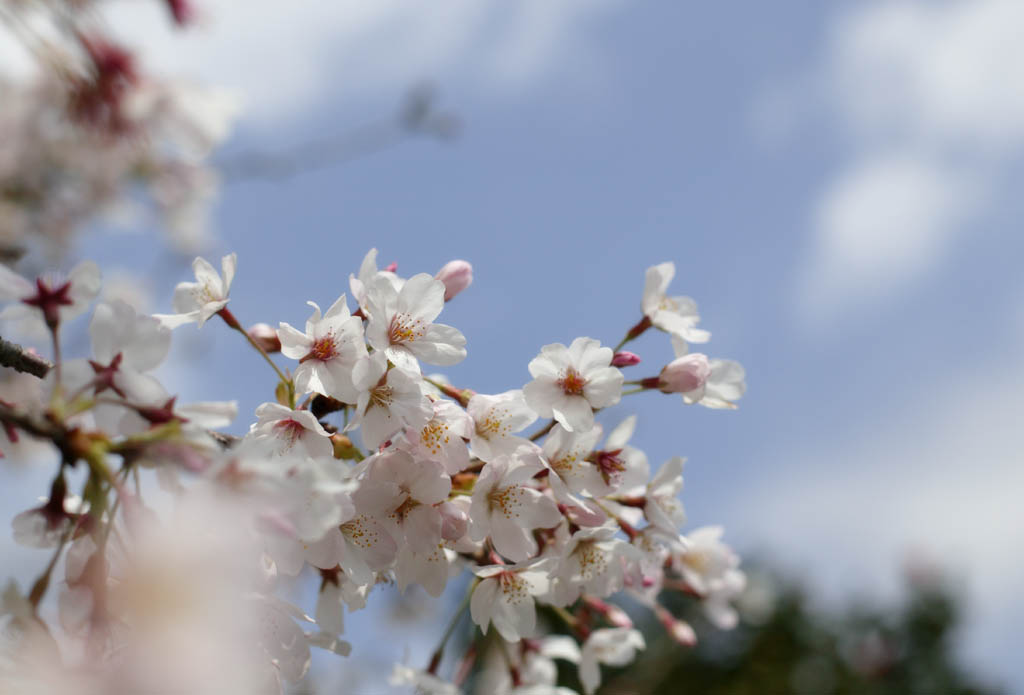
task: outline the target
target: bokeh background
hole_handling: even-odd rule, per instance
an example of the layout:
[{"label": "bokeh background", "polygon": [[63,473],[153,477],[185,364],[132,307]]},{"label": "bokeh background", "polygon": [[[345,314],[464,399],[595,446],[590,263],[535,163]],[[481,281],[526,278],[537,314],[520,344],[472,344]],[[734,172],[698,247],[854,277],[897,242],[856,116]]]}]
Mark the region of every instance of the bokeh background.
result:
[{"label": "bokeh background", "polygon": [[[217,240],[208,257],[237,250],[240,263],[231,308],[244,323],[306,320],[306,300],[332,303],[371,246],[403,273],[434,272],[453,257],[472,261],[477,279],[441,316],[466,334],[470,357],[447,373],[454,383],[488,393],[520,387],[541,345],[587,334],[612,344],[638,319],[644,269],[663,260],[676,262],[674,289],[698,299],[711,356],[737,359],[747,367],[749,390],[735,413],[709,411],[652,395],[630,396],[609,421],[634,411],[641,416],[635,441],[656,464],[677,453],[688,456],[683,497],[692,527],[721,522],[728,542],[805,583],[815,604],[825,607],[856,598],[883,603],[900,600],[905,565],[938,567],[962,593],[965,622],[955,637],[959,660],[986,678],[1024,691],[1018,632],[1024,621],[1024,466],[1024,398],[1024,196],[1024,5],[1017,0],[649,3],[618,0],[248,1],[198,0],[199,26],[176,31],[156,3],[110,1],[110,24],[126,43],[141,50],[148,68],[234,91],[243,103],[235,134],[215,158],[228,163],[253,152],[288,152],[309,139],[342,136],[392,116],[411,87],[432,83],[439,108],[457,115],[461,127],[456,138],[411,137],[369,155],[280,177],[246,176],[226,180],[211,221]],[[178,330],[174,352],[183,400],[239,398],[243,414],[272,397],[273,379],[234,337],[214,327]],[[321,665],[325,679],[368,678],[395,659],[424,664],[433,642],[392,628],[402,614],[391,605],[348,622],[356,653],[349,663]],[[187,264],[142,234],[91,234],[77,253],[144,275],[156,311],[168,311],[173,284],[188,277]],[[660,335],[635,342],[645,376],[672,356]],[[26,507],[27,472],[2,495],[7,517]],[[13,570],[31,577],[41,560],[30,551],[4,548]],[[402,609],[445,620],[450,608],[420,597]]]}]

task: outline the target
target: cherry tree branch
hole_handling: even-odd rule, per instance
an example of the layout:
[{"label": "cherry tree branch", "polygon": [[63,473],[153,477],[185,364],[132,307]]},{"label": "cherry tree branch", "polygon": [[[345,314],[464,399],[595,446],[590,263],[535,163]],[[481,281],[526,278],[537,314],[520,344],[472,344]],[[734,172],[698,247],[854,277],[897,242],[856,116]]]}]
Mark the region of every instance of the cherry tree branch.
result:
[{"label": "cherry tree branch", "polygon": [[43,378],[53,366],[49,361],[30,352],[18,344],[6,340],[0,337],[0,366],[10,367],[20,372]]}]

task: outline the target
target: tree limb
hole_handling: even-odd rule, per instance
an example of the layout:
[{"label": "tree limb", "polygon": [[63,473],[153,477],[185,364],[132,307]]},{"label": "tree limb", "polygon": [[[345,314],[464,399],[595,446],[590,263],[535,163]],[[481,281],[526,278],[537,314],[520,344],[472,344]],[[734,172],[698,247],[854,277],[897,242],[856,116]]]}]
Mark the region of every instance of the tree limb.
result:
[{"label": "tree limb", "polygon": [[12,368],[20,372],[27,373],[40,378],[44,377],[53,366],[48,360],[31,353],[21,346],[6,340],[0,337],[0,365]]}]

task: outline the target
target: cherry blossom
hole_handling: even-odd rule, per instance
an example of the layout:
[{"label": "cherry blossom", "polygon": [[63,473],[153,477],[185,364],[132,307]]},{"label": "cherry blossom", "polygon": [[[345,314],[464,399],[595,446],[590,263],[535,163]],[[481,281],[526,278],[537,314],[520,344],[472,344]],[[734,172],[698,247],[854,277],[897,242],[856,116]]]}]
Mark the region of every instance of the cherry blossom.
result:
[{"label": "cherry blossom", "polygon": [[291,409],[276,403],[264,403],[256,409],[257,422],[250,426],[249,436],[259,442],[267,443],[271,451],[278,454],[289,453],[296,447],[306,456],[314,458],[333,456],[333,447],[328,434],[314,416],[308,411]]},{"label": "cherry blossom", "polygon": [[[672,344],[677,358],[662,370],[658,378],[660,388],[665,392],[680,392],[685,403],[690,404],[696,403],[712,409],[736,409],[735,401],[742,397],[746,389],[744,368],[737,361],[718,359],[709,359],[703,355],[688,355],[688,347],[685,341],[673,335]],[[674,365],[674,374],[666,376],[666,372]],[[662,381],[668,386],[668,390],[662,387]]]},{"label": "cherry blossom", "polygon": [[593,411],[619,403],[624,376],[618,369],[610,366],[613,353],[610,348],[600,346],[599,342],[590,338],[576,338],[569,347],[557,343],[544,346],[540,354],[529,363],[529,370],[534,379],[523,388],[526,403],[542,417],[552,417],[568,431],[589,431],[594,425]]},{"label": "cherry blossom", "polygon": [[447,499],[451,486],[451,481],[440,464],[430,461],[418,461],[406,452],[393,450],[377,456],[373,459],[364,480],[354,495],[355,501],[361,511],[389,520],[409,545],[419,551],[427,551],[438,546],[441,540],[441,514],[434,506]]},{"label": "cherry blossom", "polygon": [[440,462],[448,474],[456,474],[469,466],[470,458],[466,440],[471,438],[473,430],[473,421],[469,414],[456,404],[444,399],[433,400],[433,416],[419,431],[408,427],[405,432],[405,440],[416,458]]},{"label": "cherry blossom", "polygon": [[398,293],[405,281],[390,270],[378,270],[377,261],[378,250],[372,247],[365,256],[361,263],[358,275],[349,275],[349,282],[350,290],[363,313],[368,316],[370,311],[367,301],[369,289],[377,278],[385,278]]},{"label": "cherry blossom", "polygon": [[[133,658],[153,659],[132,642],[135,612],[149,610],[132,590],[134,569],[147,562],[189,590],[192,585],[150,557],[164,546],[197,575],[228,561],[231,588],[217,587],[239,609],[241,631],[208,630],[245,655],[239,660],[258,690],[280,691],[305,677],[314,647],[345,656],[359,647],[341,639],[346,613],[364,609],[378,585],[393,583],[403,592],[414,583],[436,597],[463,571],[474,576],[463,604],[482,633],[497,632],[471,647],[485,650],[478,681],[498,695],[570,695],[557,684],[554,658],[576,662],[587,694],[600,684],[600,664],[625,665],[644,644],[629,617],[608,597],[627,590],[679,644],[693,645],[694,630],[658,601],[663,590],[696,593],[711,623],[725,629],[736,625],[735,601],[746,583],[737,558],[713,526],[682,535],[682,457],[671,458],[652,477],[645,453],[629,444],[638,420],[628,415],[605,436],[593,413],[619,403],[625,378],[617,367],[638,364],[636,355],[614,352],[590,337],[544,347],[528,368],[534,379],[523,388],[482,395],[441,375],[421,376],[419,362],[453,364],[465,354],[461,332],[433,322],[447,298],[468,287],[469,265],[448,265],[436,279],[422,273],[404,281],[390,268],[378,271],[373,250],[350,283],[361,309],[353,316],[343,295],[323,314],[315,303],[303,333],[283,322],[275,332],[259,324],[246,332],[225,308],[236,258],[225,256],[222,276],[197,258],[195,283],[182,283],[176,291],[175,316],[149,317],[118,301],[97,305],[90,325],[93,359],[59,359],[60,370],[45,367],[39,397],[0,402],[0,424],[9,443],[28,433],[63,455],[48,497],[13,520],[16,541],[56,549],[66,571],[56,602],[63,636],[91,650],[100,637]],[[241,439],[216,430],[230,425],[238,410],[232,400],[183,404],[152,374],[168,355],[172,326],[217,314],[270,364],[276,401],[260,404]],[[745,388],[739,364],[688,353],[683,337],[672,335],[677,357],[657,376],[631,382],[631,394],[681,393],[686,402],[730,408]],[[425,671],[396,666],[395,680],[438,693],[457,692],[467,673],[441,678],[447,632]],[[178,501],[169,527],[128,483],[139,468],[155,468],[158,480]],[[313,617],[278,596],[283,586],[312,575],[319,583]],[[199,563],[154,532],[221,537]],[[560,614],[572,636],[543,635],[537,602]],[[81,462],[88,505],[67,491],[65,465]],[[268,355],[277,351],[299,363],[293,372],[281,369]],[[102,685],[117,671],[106,664],[94,674]],[[521,434],[540,416],[552,420],[528,436]],[[35,615],[37,582],[26,615]],[[157,547],[135,547],[155,538]],[[349,438],[358,427],[362,443]]]},{"label": "cherry blossom", "polygon": [[222,257],[220,274],[202,257],[195,258],[192,267],[197,281],[179,283],[175,289],[172,305],[176,314],[158,316],[167,326],[173,328],[186,323],[197,322],[201,328],[208,319],[225,308],[228,304],[230,288],[234,278],[237,264],[237,255],[232,253]]},{"label": "cherry blossom", "polygon": [[559,554],[560,558],[556,572],[558,583],[553,591],[553,600],[560,605],[566,605],[576,600],[582,591],[600,597],[608,596],[624,587],[626,572],[626,563],[639,559],[637,549],[616,536],[618,529],[612,522],[598,527],[581,529],[573,534]]},{"label": "cherry blossom", "polygon": [[673,556],[673,563],[693,590],[705,598],[705,612],[712,621],[725,630],[735,625],[737,618],[736,612],[728,603],[743,590],[746,582],[745,576],[739,569],[739,557],[721,540],[724,530],[719,525],[697,528],[686,536],[687,545]]},{"label": "cherry blossom", "polygon": [[364,445],[373,450],[397,432],[405,428],[419,429],[425,427],[433,416],[434,411],[432,403],[426,395],[419,377],[399,368],[389,368],[384,352],[377,352],[357,362],[353,370],[353,383],[358,392],[355,424],[360,426]]},{"label": "cherry blossom", "polygon": [[668,262],[647,268],[642,303],[642,311],[654,326],[686,341],[696,343],[704,343],[710,339],[710,333],[695,327],[699,320],[696,302],[688,296],[667,296],[668,287],[675,274],[675,263]]},{"label": "cherry blossom", "polygon": [[444,306],[445,284],[426,274],[420,274],[408,279],[398,291],[389,279],[377,276],[368,289],[367,302],[369,317],[366,333],[368,342],[377,350],[383,351],[396,366],[412,371],[419,371],[418,360],[437,365],[448,366],[462,361],[466,357],[465,339],[461,332],[450,326],[433,323]]},{"label": "cherry blossom", "polygon": [[623,666],[634,660],[636,651],[646,648],[645,640],[639,631],[627,628],[607,628],[595,630],[582,645],[579,667],[579,678],[587,695],[592,695],[600,684],[601,680],[599,664],[605,664],[611,666]]},{"label": "cherry blossom", "polygon": [[48,326],[55,326],[83,314],[100,290],[100,270],[93,261],[83,261],[70,270],[65,278],[58,275],[38,278],[32,283],[0,263],[0,301],[15,301],[20,303],[7,306],[0,314],[0,319],[13,321],[29,316],[37,316]]},{"label": "cherry blossom", "polygon": [[494,565],[475,568],[474,572],[480,581],[474,590],[470,606],[471,617],[485,635],[489,624],[493,623],[495,629],[506,641],[517,642],[522,638],[533,636],[536,620],[534,597],[546,594],[549,589],[549,559],[512,565]]},{"label": "cherry blossom", "polygon": [[341,295],[322,316],[318,304],[308,302],[314,310],[305,327],[305,333],[300,332],[287,323],[281,321],[277,334],[280,340],[282,354],[300,362],[293,376],[297,393],[318,392],[354,405],[358,398],[358,392],[353,383],[353,368],[356,363],[368,355],[363,338],[362,320],[349,314],[345,295]]},{"label": "cherry blossom", "polygon": [[484,461],[490,461],[498,456],[511,454],[528,441],[521,437],[513,436],[534,422],[538,415],[526,404],[522,390],[517,389],[494,395],[476,394],[470,400],[466,410],[473,422],[473,429],[470,436],[470,444],[474,455]]},{"label": "cherry blossom", "polygon": [[513,561],[525,560],[537,551],[537,545],[530,530],[537,528],[551,528],[562,519],[555,502],[529,484],[534,476],[542,470],[542,466],[528,464],[511,457],[499,457],[485,465],[474,487],[472,497],[470,534],[476,541],[489,537],[499,553]]}]

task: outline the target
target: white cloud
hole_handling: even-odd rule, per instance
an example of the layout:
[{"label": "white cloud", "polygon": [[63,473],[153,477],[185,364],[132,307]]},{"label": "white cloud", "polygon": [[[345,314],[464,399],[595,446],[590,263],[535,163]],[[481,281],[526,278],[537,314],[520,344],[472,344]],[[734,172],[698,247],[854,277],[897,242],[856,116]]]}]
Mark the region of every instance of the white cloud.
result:
[{"label": "white cloud", "polygon": [[308,111],[326,99],[381,93],[391,97],[421,78],[460,79],[489,90],[514,90],[553,73],[562,58],[584,54],[587,19],[619,5],[617,0],[434,0],[425,3],[408,0],[294,0],[285,4],[277,0],[204,0],[196,3],[203,13],[199,26],[183,31],[171,28],[163,8],[156,2],[112,2],[107,13],[111,27],[127,42],[143,50],[147,65],[171,74],[183,74],[203,83],[237,89],[246,101],[246,117],[264,125]]},{"label": "white cloud", "polygon": [[935,165],[918,155],[894,152],[874,155],[845,169],[830,182],[820,197],[814,219],[816,234],[811,262],[806,266],[799,298],[807,315],[826,315],[839,303],[855,298],[862,301],[878,300],[916,280],[938,262],[949,248],[961,226],[978,207],[984,184],[969,172],[957,172]]},{"label": "white cloud", "polygon": [[755,548],[771,549],[776,558],[807,570],[815,586],[827,587],[832,598],[872,593],[893,598],[899,585],[899,567],[915,552],[923,553],[956,578],[966,580],[968,605],[964,650],[972,662],[999,676],[1024,683],[1024,667],[1012,656],[1024,610],[1018,588],[1024,585],[1024,567],[1018,554],[1024,537],[1024,507],[1021,503],[1024,475],[1020,452],[1024,450],[1024,430],[1019,425],[1024,409],[1024,360],[979,365],[952,365],[949,382],[914,392],[901,392],[895,408],[881,404],[868,421],[835,428],[843,434],[804,443],[798,450],[780,451],[762,467],[767,471],[800,471],[785,475],[773,474],[736,488],[729,519]]},{"label": "white cloud", "polygon": [[797,285],[798,305],[813,316],[834,313],[836,308],[862,304],[919,281],[944,261],[956,235],[969,234],[987,193],[998,187],[1006,164],[1019,157],[1024,143],[1024,45],[1019,32],[1024,23],[1024,4],[1016,0],[955,0],[939,3],[914,0],[860,4],[835,24],[817,91],[837,118],[838,136],[851,147],[849,157],[825,183],[811,215],[813,234],[805,269]]}]

